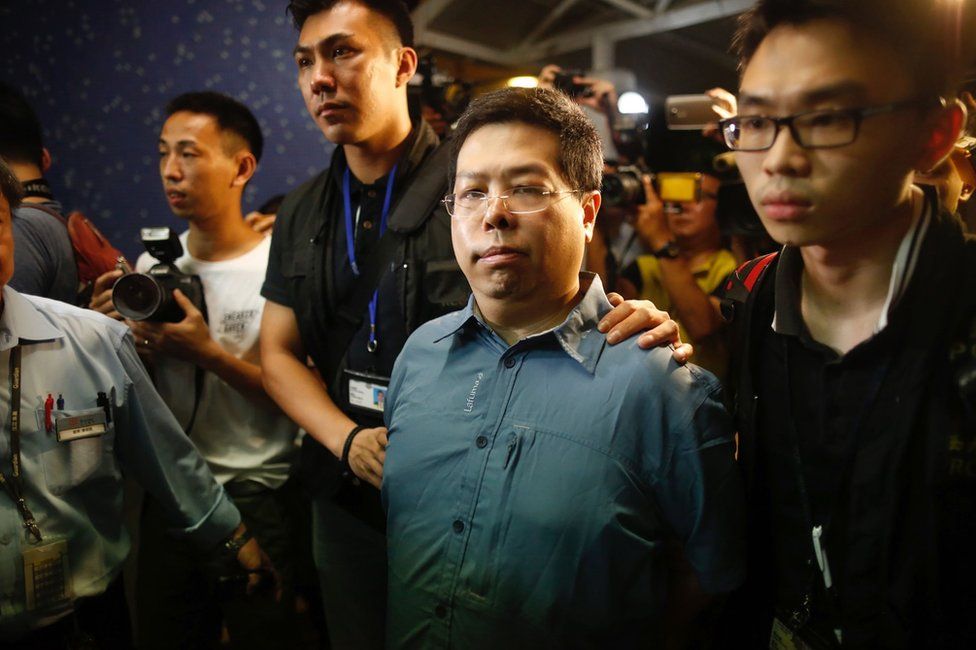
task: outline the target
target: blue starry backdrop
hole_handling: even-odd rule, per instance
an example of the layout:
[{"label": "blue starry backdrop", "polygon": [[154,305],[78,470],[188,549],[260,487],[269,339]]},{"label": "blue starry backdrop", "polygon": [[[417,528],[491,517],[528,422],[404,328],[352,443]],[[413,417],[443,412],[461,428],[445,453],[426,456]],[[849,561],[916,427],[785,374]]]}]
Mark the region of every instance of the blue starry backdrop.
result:
[{"label": "blue starry backdrop", "polygon": [[255,113],[265,136],[265,150],[257,172],[245,191],[244,213],[252,211],[273,195],[291,190],[327,165],[332,149],[304,109],[290,52],[298,39],[282,0],[0,0],[0,76],[22,89],[38,113],[54,163],[47,176],[65,209],[82,211],[133,261],[143,249],[137,233],[144,226],[168,226],[182,230],[187,226],[170,213],[162,191],[157,162],[157,141],[166,102],[182,92],[201,90],[221,91],[243,102]]}]

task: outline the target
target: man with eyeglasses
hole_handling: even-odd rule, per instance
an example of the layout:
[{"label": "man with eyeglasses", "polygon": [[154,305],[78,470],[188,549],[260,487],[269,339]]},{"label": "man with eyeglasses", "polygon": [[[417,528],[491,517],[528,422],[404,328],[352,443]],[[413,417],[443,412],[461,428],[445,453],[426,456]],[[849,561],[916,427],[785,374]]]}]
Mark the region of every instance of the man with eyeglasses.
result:
[{"label": "man with eyeglasses", "polygon": [[599,210],[603,163],[599,135],[579,107],[567,97],[552,90],[512,88],[477,99],[460,120],[452,144],[453,193],[446,197],[455,255],[474,293],[465,308],[422,325],[408,340],[393,370],[384,417],[389,429],[382,493],[387,510],[389,561],[388,647],[501,648],[659,648],[665,636],[675,644],[708,595],[730,591],[742,580],[742,502],[727,414],[718,400],[719,384],[712,375],[694,366],[679,367],[664,348],[641,352],[634,341],[610,348],[596,326],[611,308],[598,276],[578,271]]},{"label": "man with eyeglasses", "polygon": [[940,209],[935,192],[912,186],[913,172],[934,168],[951,150],[966,114],[953,95],[953,72],[943,54],[944,4],[837,0],[763,0],[741,18],[735,42],[741,64],[739,114],[721,124],[760,217],[782,252],[743,265],[728,285],[733,312],[735,411],[749,507],[749,577],[733,617],[733,647],[814,648],[962,648],[976,645],[976,418],[976,242],[963,234],[959,221]]}]

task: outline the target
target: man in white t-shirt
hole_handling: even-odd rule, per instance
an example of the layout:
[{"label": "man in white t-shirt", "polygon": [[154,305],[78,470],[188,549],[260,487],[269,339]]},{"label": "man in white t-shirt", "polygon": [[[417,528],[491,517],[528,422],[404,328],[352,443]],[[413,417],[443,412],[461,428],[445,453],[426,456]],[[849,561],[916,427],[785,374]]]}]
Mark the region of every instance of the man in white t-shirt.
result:
[{"label": "man in white t-shirt", "polygon": [[[243,518],[283,574],[284,593],[279,602],[270,597],[242,597],[233,581],[215,579],[193,548],[177,543],[168,533],[157,504],[150,499],[143,509],[137,584],[137,617],[141,648],[211,647],[220,640],[222,620],[235,647],[290,647],[294,632],[293,559],[294,534],[288,514],[294,496],[287,480],[296,452],[297,426],[272,405],[261,384],[258,338],[264,300],[260,295],[271,240],[253,230],[243,219],[241,205],[243,189],[254,173],[263,145],[260,127],[251,112],[239,102],[214,92],[186,93],[170,102],[158,143],[160,172],[167,201],[174,214],[188,222],[190,229],[180,237],[184,252],[175,262],[182,272],[199,276],[203,286],[207,317],[179,290],[173,297],[187,315],[178,323],[129,322],[138,348],[154,371],[157,388],[214,473],[242,512]],[[143,273],[158,262],[146,253],[138,261],[136,270]]]}]

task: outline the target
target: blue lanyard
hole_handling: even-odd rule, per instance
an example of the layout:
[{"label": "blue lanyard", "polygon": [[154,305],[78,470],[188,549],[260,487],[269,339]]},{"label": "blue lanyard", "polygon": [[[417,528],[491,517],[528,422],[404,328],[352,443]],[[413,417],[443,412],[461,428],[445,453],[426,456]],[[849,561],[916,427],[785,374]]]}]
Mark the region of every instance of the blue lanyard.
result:
[{"label": "blue lanyard", "polygon": [[[358,277],[360,273],[355,252],[355,233],[351,205],[350,172],[348,166],[344,173],[343,184],[343,198],[345,218],[345,229],[347,252],[348,257],[353,273]],[[397,165],[395,164],[388,177],[387,184],[379,227],[379,234],[381,238],[385,232],[392,196],[392,192]],[[376,317],[378,297],[378,289],[374,293],[369,305],[370,329],[367,351],[375,352],[378,346],[376,335]]]}]

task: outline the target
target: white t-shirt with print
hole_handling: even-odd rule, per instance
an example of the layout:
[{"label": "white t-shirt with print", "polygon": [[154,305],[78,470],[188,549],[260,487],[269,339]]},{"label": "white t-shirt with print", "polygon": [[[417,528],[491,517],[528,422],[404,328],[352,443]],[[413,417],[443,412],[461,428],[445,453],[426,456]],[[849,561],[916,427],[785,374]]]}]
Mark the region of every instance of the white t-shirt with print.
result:
[{"label": "white t-shirt with print", "polygon": [[[205,372],[198,412],[189,435],[221,485],[233,480],[253,480],[274,489],[283,484],[297,455],[298,426],[279,411],[250,399],[213,373]],[[211,336],[225,350],[237,358],[259,364],[259,330],[265,300],[260,294],[268,260],[271,238],[267,237],[250,251],[234,259],[212,262],[196,259],[187,252],[188,231],[179,236],[185,252],[175,263],[185,273],[199,275],[204,288]],[[195,366],[188,362],[157,355],[155,370],[156,387],[184,429],[190,422],[195,395]],[[138,260],[136,270],[143,273],[158,261],[145,252]]]}]

